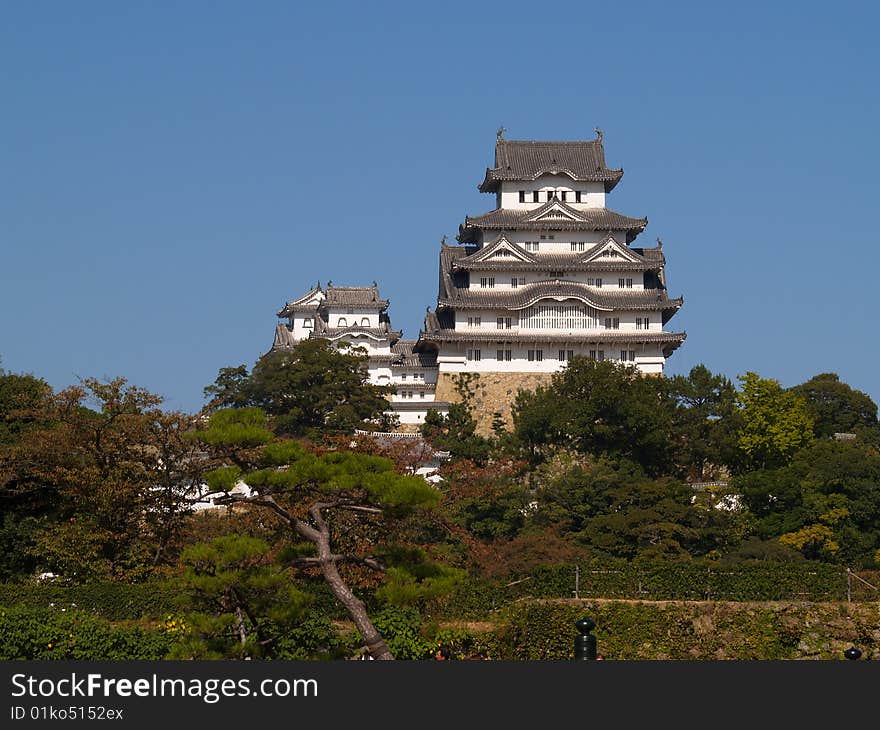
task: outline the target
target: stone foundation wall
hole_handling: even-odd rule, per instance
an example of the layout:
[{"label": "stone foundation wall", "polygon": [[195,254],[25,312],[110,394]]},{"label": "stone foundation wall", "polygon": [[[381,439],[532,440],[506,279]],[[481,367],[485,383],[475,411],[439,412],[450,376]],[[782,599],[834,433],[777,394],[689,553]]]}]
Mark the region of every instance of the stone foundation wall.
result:
[{"label": "stone foundation wall", "polygon": [[[519,390],[533,390],[540,385],[547,385],[550,381],[553,373],[499,373],[473,373],[471,383],[473,397],[470,404],[473,416],[477,423],[477,433],[484,436],[492,434],[492,424],[496,412],[500,414],[507,428],[512,428],[511,408]],[[460,402],[461,398],[456,389],[456,373],[444,373],[439,373],[435,397],[437,401]]]}]

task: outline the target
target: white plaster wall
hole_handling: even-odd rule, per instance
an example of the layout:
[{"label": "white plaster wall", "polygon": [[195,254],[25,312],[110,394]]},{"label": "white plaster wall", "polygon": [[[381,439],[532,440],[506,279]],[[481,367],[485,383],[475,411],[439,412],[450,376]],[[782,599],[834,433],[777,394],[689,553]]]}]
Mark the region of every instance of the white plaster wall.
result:
[{"label": "white plaster wall", "polygon": [[[550,190],[570,192],[565,203],[581,208],[600,208],[605,206],[606,196],[604,189],[604,183],[574,181],[567,174],[556,175],[546,174],[533,181],[506,181],[501,183],[501,207],[509,209],[533,209],[547,202],[546,191]],[[532,198],[531,193],[535,190],[539,191],[539,203],[529,202]],[[582,194],[582,202],[578,204],[574,202],[576,190],[580,190]],[[519,203],[519,194],[522,190],[526,191],[527,202]]]},{"label": "white plaster wall", "polygon": [[[520,344],[508,345],[493,343],[480,343],[464,350],[480,350],[480,360],[466,360],[462,363],[457,350],[452,352],[453,357],[447,356],[442,349],[438,360],[440,372],[556,372],[565,366],[566,360],[559,360],[559,350],[572,351],[574,355],[587,356],[591,350],[604,351],[604,360],[620,361],[620,350],[635,351],[636,362],[626,360],[627,364],[632,363],[644,372],[662,372],[664,359],[659,353],[659,348],[653,345],[645,346],[622,342],[605,342],[600,344],[575,344],[547,343],[524,346]],[[498,349],[505,350],[510,349],[513,357],[510,361],[497,359]],[[543,360],[528,360],[528,350],[539,350],[543,351]]]},{"label": "white plaster wall", "polygon": [[[352,308],[351,310],[347,309],[328,309],[328,322],[330,327],[359,326],[364,326],[374,328],[379,328],[379,312],[375,310],[362,309]],[[345,323],[341,323],[340,320],[345,320]],[[366,324],[362,323],[366,320]]]}]

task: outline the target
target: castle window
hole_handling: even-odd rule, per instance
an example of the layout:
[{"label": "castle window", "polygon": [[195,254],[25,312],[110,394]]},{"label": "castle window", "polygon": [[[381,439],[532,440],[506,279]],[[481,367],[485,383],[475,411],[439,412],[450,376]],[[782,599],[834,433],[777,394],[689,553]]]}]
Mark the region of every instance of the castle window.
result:
[{"label": "castle window", "polygon": [[572,350],[558,350],[558,359],[562,362],[569,361],[573,358],[574,354]]},{"label": "castle window", "polygon": [[619,317],[613,318],[605,318],[605,329],[619,329]]},{"label": "castle window", "polygon": [[533,191],[532,196],[533,194],[533,201],[531,202],[538,203],[539,201],[539,192],[537,191]]},{"label": "castle window", "polygon": [[526,202],[525,198],[526,194],[526,191],[519,191],[519,201],[520,203],[524,203]]},{"label": "castle window", "polygon": [[633,280],[632,278],[628,278],[627,280],[626,278],[626,288],[632,288],[633,286]]},{"label": "castle window", "polygon": [[496,329],[510,329],[512,322],[512,317],[498,317],[496,321]]},{"label": "castle window", "polygon": [[575,191],[575,202],[578,203],[584,202],[582,200],[582,192],[580,191]]},{"label": "castle window", "polygon": [[519,321],[519,326],[524,329],[557,329],[564,330],[585,329],[598,327],[598,314],[596,310],[579,302],[567,303],[552,302],[554,303],[540,303],[533,305],[522,312]]},{"label": "castle window", "polygon": [[313,319],[310,317],[308,317],[304,319],[303,326],[305,328],[313,328]]},{"label": "castle window", "polygon": [[568,195],[567,191],[560,191],[559,194],[560,199],[564,202],[567,201],[567,195]]},{"label": "castle window", "polygon": [[370,326],[369,325],[369,319],[365,317],[361,319],[361,326],[366,327]]},{"label": "castle window", "polygon": [[467,349],[467,361],[481,361],[481,349]]},{"label": "castle window", "polygon": [[524,277],[521,277],[519,280],[519,285],[521,286],[525,285],[526,281]]},{"label": "castle window", "polygon": [[347,326],[347,322],[346,318],[342,317],[340,317],[338,321],[338,325],[339,327],[343,327]]},{"label": "castle window", "polygon": [[603,279],[601,278],[596,278],[595,283],[596,288],[601,288],[603,285]]},{"label": "castle window", "polygon": [[516,288],[518,285],[518,280],[516,277],[512,277],[514,278],[511,278],[511,286],[512,288]]},{"label": "castle window", "polygon": [[494,288],[495,284],[495,277],[480,277],[480,288]]}]

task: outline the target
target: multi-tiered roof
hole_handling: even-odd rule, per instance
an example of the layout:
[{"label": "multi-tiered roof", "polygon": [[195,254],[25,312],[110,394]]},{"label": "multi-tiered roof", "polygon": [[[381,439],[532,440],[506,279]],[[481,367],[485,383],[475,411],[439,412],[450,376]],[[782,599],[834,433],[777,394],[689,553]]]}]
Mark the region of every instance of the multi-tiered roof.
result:
[{"label": "multi-tiered roof", "polygon": [[[499,134],[495,152],[495,166],[487,169],[479,191],[496,194],[499,207],[482,215],[466,217],[457,237],[460,246],[441,245],[437,309],[427,315],[417,348],[432,348],[444,343],[489,342],[502,339],[517,341],[571,341],[579,336],[570,333],[473,331],[455,330],[455,311],[522,310],[544,299],[579,299],[603,312],[624,311],[657,312],[664,324],[682,307],[683,299],[668,297],[664,276],[665,259],[659,239],[657,247],[633,247],[629,246],[647,226],[647,218],[632,218],[603,207],[586,206],[555,196],[537,206],[501,207],[502,183],[533,182],[545,175],[561,176],[575,182],[602,183],[605,193],[610,192],[622,178],[623,170],[606,167],[601,131],[595,140],[549,142],[506,140]],[[534,254],[513,240],[517,231],[605,232],[605,236],[584,251]],[[590,331],[589,341],[656,343],[667,358],[685,339],[685,333],[614,331]],[[633,272],[642,276],[645,288],[594,288],[572,278],[572,274],[604,272]],[[530,272],[541,277],[515,288],[474,289],[468,284],[473,273]]]}]

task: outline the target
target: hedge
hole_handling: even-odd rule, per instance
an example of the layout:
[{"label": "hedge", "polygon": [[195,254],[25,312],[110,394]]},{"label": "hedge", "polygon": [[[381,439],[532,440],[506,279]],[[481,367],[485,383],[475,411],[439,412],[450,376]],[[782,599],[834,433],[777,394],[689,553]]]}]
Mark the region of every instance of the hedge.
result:
[{"label": "hedge", "polygon": [[[845,570],[837,566],[817,562],[787,563],[754,562],[724,568],[697,561],[689,563],[632,563],[620,560],[580,565],[577,597],[616,598],[649,600],[786,601],[847,601],[847,582]],[[536,569],[530,574],[495,580],[473,577],[461,584],[453,594],[432,603],[429,613],[452,618],[481,618],[514,602],[529,598],[575,598],[576,565],[560,565]],[[852,600],[878,600],[878,596],[863,592],[852,591]]]},{"label": "hedge", "polygon": [[38,608],[62,607],[99,615],[108,620],[115,621],[146,617],[161,618],[176,610],[175,599],[179,591],[171,582],[152,581],[143,583],[133,584],[114,582],[93,583],[71,586],[53,584],[19,583],[0,584],[0,606],[8,607],[23,606]]},{"label": "hedge", "polygon": [[157,660],[165,658],[174,643],[174,635],[161,630],[147,631],[137,627],[113,626],[108,621],[82,611],[18,606],[13,608],[0,608],[0,660]]}]

